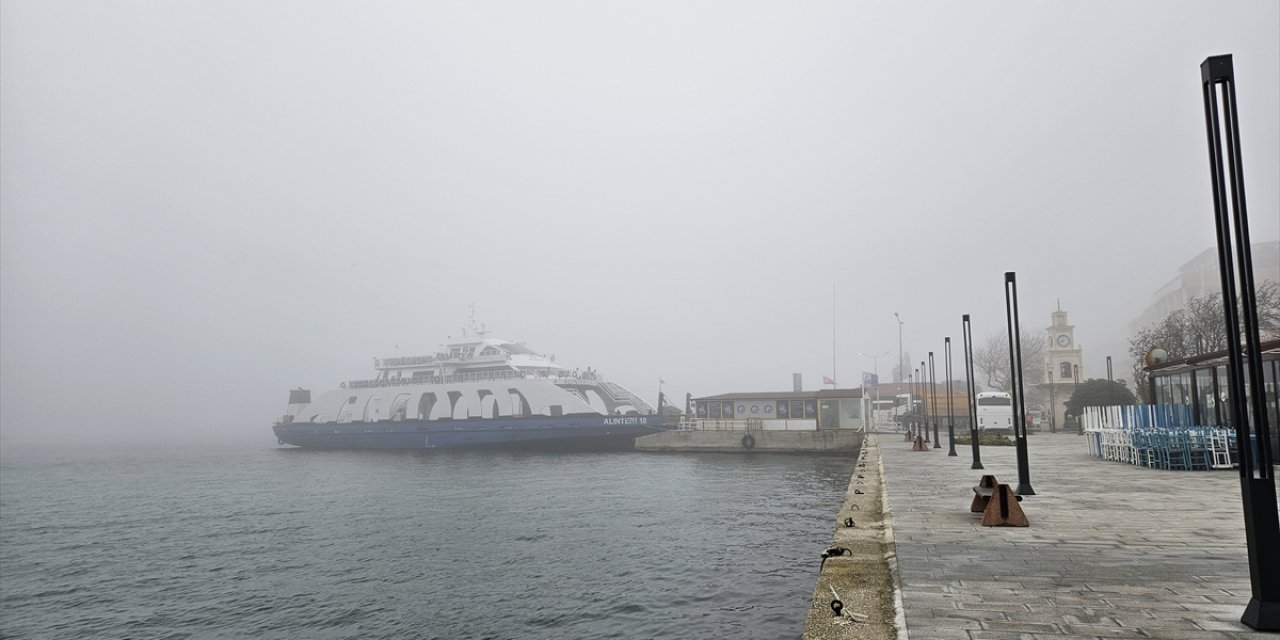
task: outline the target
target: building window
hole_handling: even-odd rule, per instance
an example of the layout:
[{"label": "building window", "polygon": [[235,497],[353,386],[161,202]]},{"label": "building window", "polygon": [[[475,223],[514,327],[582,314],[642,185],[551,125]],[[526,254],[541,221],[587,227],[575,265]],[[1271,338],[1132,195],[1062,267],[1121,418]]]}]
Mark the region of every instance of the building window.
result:
[{"label": "building window", "polygon": [[1220,408],[1219,417],[1220,425],[1224,426],[1233,427],[1234,422],[1230,409],[1230,387],[1226,365],[1215,367],[1217,382],[1218,404]]},{"label": "building window", "polygon": [[790,416],[795,419],[799,419],[805,417],[804,408],[804,401],[798,400],[791,400],[789,409]]},{"label": "building window", "polygon": [[1064,361],[1060,363],[1060,379],[1072,379],[1072,366],[1070,362]]},{"label": "building window", "polygon": [[1199,424],[1209,426],[1217,426],[1221,424],[1219,419],[1213,375],[1213,369],[1200,369],[1195,371],[1197,396],[1198,400]]}]

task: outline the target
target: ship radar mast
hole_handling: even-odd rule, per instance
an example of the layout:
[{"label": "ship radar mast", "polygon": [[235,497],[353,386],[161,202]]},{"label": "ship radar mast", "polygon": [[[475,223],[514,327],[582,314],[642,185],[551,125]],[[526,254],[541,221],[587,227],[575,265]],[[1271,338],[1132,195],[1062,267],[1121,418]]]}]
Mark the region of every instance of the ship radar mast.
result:
[{"label": "ship radar mast", "polygon": [[463,329],[464,338],[467,334],[469,329],[472,334],[482,338],[486,336],[489,332],[487,326],[477,321],[476,314],[475,303],[469,305],[470,314],[469,312],[468,326]]}]

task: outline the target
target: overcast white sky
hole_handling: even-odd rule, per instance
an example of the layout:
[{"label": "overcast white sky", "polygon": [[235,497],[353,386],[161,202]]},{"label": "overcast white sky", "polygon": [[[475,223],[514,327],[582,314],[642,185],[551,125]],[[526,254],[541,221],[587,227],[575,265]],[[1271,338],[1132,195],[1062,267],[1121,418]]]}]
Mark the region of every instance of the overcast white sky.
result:
[{"label": "overcast white sky", "polygon": [[959,362],[960,314],[972,313],[976,338],[1004,328],[1003,272],[1018,272],[1023,326],[1038,331],[1059,299],[1085,348],[1087,376],[1105,376],[1104,356],[1123,358],[1128,323],[1183,263],[1214,244],[1199,65],[1210,54],[1235,54],[1248,202],[1256,241],[1280,238],[1280,4],[1274,2],[1086,2],[162,2],[6,0],[0,9],[0,427],[6,436],[138,433],[230,433],[272,441],[269,429],[294,386],[325,390],[344,380],[371,376],[372,357],[427,353],[462,329],[471,303],[495,333],[557,356],[562,364],[593,368],[655,401],[659,376],[671,397],[789,388],[793,371],[815,388],[833,367],[833,290],[835,375],[847,386],[877,360],[884,380],[897,356],[899,311],[905,347],[918,361],[952,335]]}]

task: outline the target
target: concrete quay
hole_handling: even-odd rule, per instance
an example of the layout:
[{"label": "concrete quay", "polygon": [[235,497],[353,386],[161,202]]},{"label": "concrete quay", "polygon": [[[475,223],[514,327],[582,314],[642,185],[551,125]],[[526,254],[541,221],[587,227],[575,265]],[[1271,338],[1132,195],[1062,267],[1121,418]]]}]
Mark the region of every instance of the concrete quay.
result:
[{"label": "concrete quay", "polygon": [[635,449],[639,451],[665,451],[744,452],[851,453],[858,451],[864,436],[860,430],[834,430],[783,431],[763,430],[671,430],[636,438]]},{"label": "concrete quay", "polygon": [[[983,470],[972,470],[971,448],[957,445],[958,457],[948,457],[944,430],[942,448],[915,452],[901,434],[883,433],[868,437],[862,449],[868,473],[854,472],[849,498],[873,492],[865,484],[882,482],[883,511],[865,525],[882,532],[883,554],[867,553],[842,565],[829,560],[820,575],[803,637],[816,639],[878,637],[886,616],[871,616],[866,624],[832,620],[826,584],[845,578],[847,590],[889,567],[897,615],[892,629],[900,640],[1025,640],[1074,638],[1150,638],[1174,640],[1228,640],[1280,638],[1280,634],[1256,632],[1238,622],[1251,595],[1238,471],[1171,471],[1143,468],[1088,456],[1085,439],[1075,434],[1033,434],[1028,439],[1030,482],[1036,494],[1021,502],[1030,527],[982,527],[979,514],[969,512],[974,486],[984,473],[1016,488],[1018,483],[1015,447],[982,447]],[[838,519],[868,509],[845,502]],[[837,526],[835,544],[849,536]],[[870,598],[862,606],[875,608]]]},{"label": "concrete quay", "polygon": [[[841,638],[855,638],[859,640],[892,640],[899,637],[898,630],[903,628],[898,590],[895,580],[891,518],[888,516],[881,453],[876,434],[870,434],[862,443],[846,493],[836,519],[836,528],[830,548],[823,555],[803,634],[804,640],[823,640]],[[840,616],[833,615],[836,600],[841,604]]]},{"label": "concrete quay", "polygon": [[1034,434],[1028,440],[1030,483],[1036,494],[1021,502],[1031,527],[982,527],[968,508],[974,486],[982,474],[994,474],[1002,483],[1018,486],[1015,447],[983,447],[980,453],[985,470],[971,470],[971,449],[957,445],[958,457],[948,457],[945,447],[919,452],[887,433],[879,437],[905,621],[900,638],[988,640],[1058,638],[1144,638],[1214,640],[1279,637],[1254,631],[1238,622],[1251,595],[1238,471],[1164,471],[1089,457],[1085,439],[1075,434]]}]

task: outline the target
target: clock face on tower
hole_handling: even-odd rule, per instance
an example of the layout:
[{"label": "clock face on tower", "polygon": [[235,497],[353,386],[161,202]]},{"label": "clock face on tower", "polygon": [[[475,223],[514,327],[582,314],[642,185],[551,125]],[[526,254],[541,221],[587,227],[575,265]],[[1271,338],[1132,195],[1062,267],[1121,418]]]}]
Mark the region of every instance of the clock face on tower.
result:
[{"label": "clock face on tower", "polygon": [[1057,340],[1057,344],[1061,347],[1067,347],[1070,343],[1070,339],[1067,335],[1063,334],[1058,336]]}]

